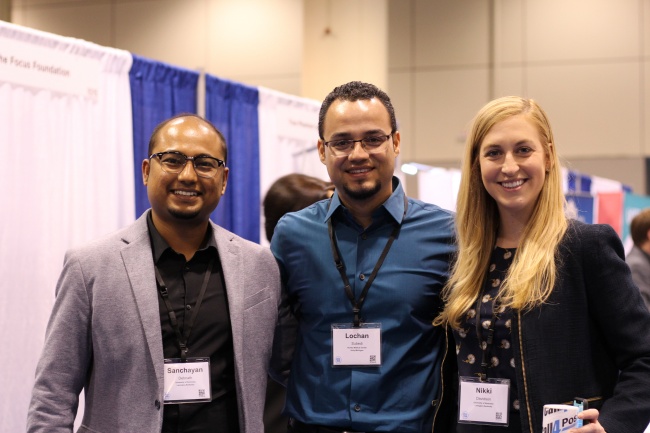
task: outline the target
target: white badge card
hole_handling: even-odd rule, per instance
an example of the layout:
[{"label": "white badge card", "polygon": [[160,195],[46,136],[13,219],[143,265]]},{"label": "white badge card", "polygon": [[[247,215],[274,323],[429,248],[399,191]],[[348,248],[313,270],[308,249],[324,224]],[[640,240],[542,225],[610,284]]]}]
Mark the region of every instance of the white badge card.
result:
[{"label": "white badge card", "polygon": [[509,379],[487,379],[487,381],[480,381],[480,379],[475,377],[460,377],[459,416],[458,423],[464,423],[481,424],[503,426],[508,426],[509,393],[510,383]]},{"label": "white badge card", "polygon": [[332,324],[332,363],[333,367],[379,367],[381,364],[381,323],[366,323],[362,324],[358,327],[354,327],[350,322],[349,324]]},{"label": "white badge card", "polygon": [[164,404],[192,403],[207,402],[211,401],[210,359],[206,358],[188,358],[184,363],[180,358],[164,359]]}]

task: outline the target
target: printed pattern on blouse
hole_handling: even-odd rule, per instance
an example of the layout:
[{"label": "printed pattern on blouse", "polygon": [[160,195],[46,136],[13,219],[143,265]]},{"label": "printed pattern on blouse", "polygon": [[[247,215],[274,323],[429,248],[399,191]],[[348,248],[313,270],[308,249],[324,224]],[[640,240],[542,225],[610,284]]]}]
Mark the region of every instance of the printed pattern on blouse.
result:
[{"label": "printed pattern on blouse", "polygon": [[[469,310],[462,321],[460,330],[453,329],[455,340],[459,372],[460,376],[479,377],[482,370],[481,365],[483,353],[487,348],[486,340],[493,315],[494,301],[500,290],[508,269],[512,263],[516,249],[507,249],[496,247],[493,251],[487,276],[480,299],[480,306],[477,318],[477,307]],[[512,342],[511,327],[513,315],[512,310],[501,307],[496,304],[497,311],[494,329],[494,340],[487,356],[488,363],[487,378],[510,378],[510,402],[511,416],[518,416],[519,408],[519,401],[517,397],[516,377],[514,352],[512,348]]]}]

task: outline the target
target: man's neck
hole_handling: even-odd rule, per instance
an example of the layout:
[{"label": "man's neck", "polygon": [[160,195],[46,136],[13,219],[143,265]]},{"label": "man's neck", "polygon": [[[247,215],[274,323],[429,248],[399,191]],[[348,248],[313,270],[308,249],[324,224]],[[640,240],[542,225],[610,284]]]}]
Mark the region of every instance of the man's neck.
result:
[{"label": "man's neck", "polygon": [[650,242],[646,242],[639,247],[639,248],[647,254],[650,255]]},{"label": "man's neck", "polygon": [[353,200],[339,196],[340,201],[348,210],[356,222],[365,230],[372,224],[373,220],[372,214],[391,196],[386,197],[373,197],[365,201]]},{"label": "man's neck", "polygon": [[153,213],[152,220],[156,229],[162,237],[175,252],[185,255],[185,259],[189,261],[200,247],[204,241],[208,225],[208,221],[195,224],[187,222],[175,224],[159,219]]}]

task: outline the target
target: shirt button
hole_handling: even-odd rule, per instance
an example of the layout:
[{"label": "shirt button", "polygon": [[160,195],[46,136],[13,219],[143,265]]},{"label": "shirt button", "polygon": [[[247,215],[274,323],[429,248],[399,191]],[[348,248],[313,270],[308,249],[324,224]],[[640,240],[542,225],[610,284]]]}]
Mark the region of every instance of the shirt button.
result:
[{"label": "shirt button", "polygon": [[192,309],[192,306],[188,304],[187,306],[186,304],[186,308],[188,311]]},{"label": "shirt button", "polygon": [[364,274],[360,274],[359,279],[363,281],[364,279],[365,281],[365,276]]},{"label": "shirt button", "polygon": [[189,266],[185,266],[183,269],[184,272],[189,272],[190,270]]},{"label": "shirt button", "polygon": [[363,233],[361,237],[364,241],[365,240],[367,239],[367,234],[365,233]]},{"label": "shirt button", "polygon": [[160,407],[161,405],[159,400],[155,400],[155,408],[158,410],[160,410]]},{"label": "shirt button", "polygon": [[357,403],[354,407],[354,409],[356,412],[360,412],[361,410],[361,406],[358,404]]}]

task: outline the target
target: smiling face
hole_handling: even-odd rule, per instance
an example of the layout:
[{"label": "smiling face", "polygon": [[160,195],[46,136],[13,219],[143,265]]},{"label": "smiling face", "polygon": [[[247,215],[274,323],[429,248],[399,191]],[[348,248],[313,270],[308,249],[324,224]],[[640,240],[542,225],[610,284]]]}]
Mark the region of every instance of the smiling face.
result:
[{"label": "smiling face", "polygon": [[[143,161],[142,167],[143,179],[152,209],[154,223],[160,221],[170,225],[181,224],[205,224],[225,191],[228,177],[228,168],[221,166],[213,178],[198,177],[190,160],[178,175],[163,171],[159,158],[155,157]],[[152,153],[171,151],[177,151],[191,157],[202,156],[209,156],[225,160],[225,148],[216,132],[202,120],[196,117],[188,116],[177,118],[167,123],[158,131]]]},{"label": "smiling face", "polygon": [[324,139],[319,140],[318,147],[320,159],[326,166],[330,177],[343,203],[348,206],[357,205],[377,207],[392,195],[392,180],[395,164],[395,159],[399,152],[400,135],[397,131],[390,137],[379,152],[370,154],[366,152],[360,142],[355,143],[354,148],[350,154],[345,156],[335,156],[324,141],[351,139],[357,140],[372,136],[389,135],[392,131],[390,117],[386,108],[377,98],[352,101],[338,99],[331,104],[325,116],[323,132]]},{"label": "smiling face", "polygon": [[515,115],[496,123],[486,134],[480,145],[478,156],[479,160],[482,182],[488,193],[496,202],[502,221],[512,217],[527,221],[531,216],[540,193],[544,185],[549,162],[546,151],[546,143],[542,142],[541,136],[536,126],[524,115]]}]

